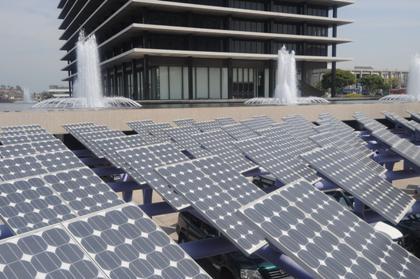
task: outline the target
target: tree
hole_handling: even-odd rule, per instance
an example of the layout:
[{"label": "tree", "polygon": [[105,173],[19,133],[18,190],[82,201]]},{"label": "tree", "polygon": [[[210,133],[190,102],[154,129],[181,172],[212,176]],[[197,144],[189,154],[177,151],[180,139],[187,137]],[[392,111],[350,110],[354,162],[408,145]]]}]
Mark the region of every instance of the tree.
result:
[{"label": "tree", "polygon": [[[349,71],[337,69],[336,74],[336,87],[337,91],[342,91],[343,88],[347,86],[352,85],[356,83],[356,78],[354,74]],[[333,87],[332,76],[332,72],[330,71],[325,74],[324,75],[321,82],[323,89],[327,90]]]},{"label": "tree", "polygon": [[386,79],[385,80],[385,84],[387,88],[388,86],[388,89],[394,89],[399,88],[401,87],[401,83],[399,79],[394,77]]},{"label": "tree", "polygon": [[376,75],[365,75],[367,76],[363,76],[360,80],[360,82],[364,88],[368,91],[370,95],[376,95],[380,89],[382,89],[386,88],[384,79],[380,76]]}]

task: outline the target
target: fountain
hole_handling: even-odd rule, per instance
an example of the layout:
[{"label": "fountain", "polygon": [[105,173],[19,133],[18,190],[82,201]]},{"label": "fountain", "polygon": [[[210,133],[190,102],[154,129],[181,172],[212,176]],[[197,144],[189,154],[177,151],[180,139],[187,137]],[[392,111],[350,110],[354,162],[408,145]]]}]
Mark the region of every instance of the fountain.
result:
[{"label": "fountain", "polygon": [[326,99],[315,97],[302,98],[299,95],[297,84],[297,75],[295,53],[294,51],[289,52],[284,45],[278,52],[278,64],[276,80],[276,86],[274,94],[274,98],[254,98],[246,101],[245,104],[250,105],[285,105],[306,104],[310,104],[329,103]]},{"label": "fountain", "polygon": [[408,95],[414,97],[416,101],[420,101],[420,55],[416,54],[410,66],[410,71],[408,81]]},{"label": "fountain", "polygon": [[101,81],[101,75],[99,53],[96,38],[94,35],[86,37],[83,29],[79,35],[79,39],[76,46],[78,76],[74,86],[74,96],[70,98],[54,98],[45,100],[33,106],[34,108],[49,109],[83,109],[90,108],[94,109],[109,108],[138,108],[142,106],[131,99],[120,97],[103,97],[103,93]]},{"label": "fountain", "polygon": [[378,101],[386,103],[397,102],[413,102],[420,101],[420,55],[416,54],[410,65],[410,70],[408,80],[408,86],[406,95],[390,95],[383,97]]},{"label": "fountain", "polygon": [[24,88],[23,91],[23,103],[33,103],[33,99],[32,94],[28,88]]}]

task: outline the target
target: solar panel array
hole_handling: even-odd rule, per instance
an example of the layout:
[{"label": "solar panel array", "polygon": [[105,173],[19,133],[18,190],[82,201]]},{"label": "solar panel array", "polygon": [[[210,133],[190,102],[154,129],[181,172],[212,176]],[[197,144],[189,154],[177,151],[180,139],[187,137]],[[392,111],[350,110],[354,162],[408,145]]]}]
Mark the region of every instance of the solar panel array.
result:
[{"label": "solar panel array", "polygon": [[[1,273],[9,278],[136,278],[211,278],[148,217],[135,205],[123,205],[123,201],[91,170],[83,165],[73,153],[65,149],[59,152],[45,153],[45,146],[51,143],[53,148],[59,145],[53,141],[27,145],[1,146],[12,158],[0,160],[1,179],[7,181],[0,183],[0,214],[9,227],[16,233],[21,235],[0,242]],[[112,145],[119,144],[131,147],[141,141],[137,134],[120,141],[110,138],[97,141],[105,143],[101,146],[114,150]],[[149,146],[150,150],[171,162],[175,162],[174,158],[170,159],[165,147]],[[94,126],[83,124],[74,129],[84,129],[88,130]],[[89,140],[93,142],[100,137],[88,131],[92,134]],[[26,154],[33,152],[30,156],[19,156],[22,152]],[[105,134],[114,134],[112,130]]]},{"label": "solar panel array", "polygon": [[120,157],[125,161],[125,164],[130,168],[124,168],[130,176],[138,182],[144,181],[157,192],[175,209],[180,210],[189,206],[189,203],[181,196],[174,191],[166,182],[153,171],[154,168],[174,163],[186,161],[190,159],[180,152],[172,145],[168,143],[153,145],[123,150],[117,152]]},{"label": "solar panel array", "polygon": [[211,278],[176,244],[147,216],[136,206],[127,204],[116,207],[81,218],[75,219],[18,236],[6,239],[0,242],[0,254],[2,274],[5,278],[191,278],[198,279]]},{"label": "solar panel array", "polygon": [[256,168],[255,164],[245,158],[241,151],[235,146],[234,142],[235,140],[222,130],[216,130],[214,131],[198,134],[193,135],[193,138],[200,143],[203,147],[214,155],[218,156],[224,160],[236,170],[239,172],[243,172],[251,170]]},{"label": "solar panel array", "polygon": [[246,156],[252,160],[264,169],[273,175],[284,184],[290,183],[301,178],[305,178],[312,183],[317,183],[320,179],[316,174],[316,171],[307,166],[306,162],[305,162],[297,156],[290,155],[287,146],[281,146],[264,137],[258,137],[260,138],[251,139],[237,142],[236,146],[246,154]]},{"label": "solar panel array", "polygon": [[344,207],[321,192],[305,181],[297,181],[243,207],[240,212],[249,225],[255,227],[270,243],[290,257],[317,278],[417,278],[420,273],[420,261],[385,235],[376,231],[369,225],[350,212]]},{"label": "solar panel array", "polygon": [[409,112],[410,115],[412,119],[418,123],[420,123],[420,114],[418,113],[413,112]]},{"label": "solar panel array", "polygon": [[212,157],[195,160],[188,162],[165,166],[155,169],[161,176],[191,203],[192,207],[213,226],[219,230],[226,237],[231,241],[243,252],[249,255],[251,254],[266,244],[264,238],[255,232],[239,218],[236,214],[240,207],[254,200],[263,196],[264,192],[249,182],[243,177],[236,172],[235,176],[221,176],[227,169],[231,173],[235,173],[230,164],[227,164],[219,158]]},{"label": "solar panel array", "polygon": [[362,113],[355,113],[354,116],[355,119],[362,125],[364,129],[368,130],[369,132],[373,132],[378,130],[387,129],[387,126],[386,126],[378,121],[370,118],[365,115]]},{"label": "solar panel array", "polygon": [[284,129],[290,134],[296,138],[302,141],[307,141],[310,136],[317,134],[317,131],[313,128],[315,128],[315,125],[307,120],[301,116],[291,116],[283,118],[283,122],[280,126]]},{"label": "solar panel array", "polygon": [[170,137],[166,134],[165,130],[173,127],[168,123],[155,123],[148,120],[142,121],[135,121],[127,123],[129,127],[133,129],[137,133],[142,136],[142,138],[146,143],[151,144],[156,144],[165,142],[170,141]]},{"label": "solar panel array", "polygon": [[415,200],[398,189],[393,187],[392,184],[371,171],[368,167],[355,160],[342,151],[334,147],[330,146],[312,151],[300,156],[319,172],[337,185],[353,195],[386,219],[397,225],[410,209],[415,202]]}]

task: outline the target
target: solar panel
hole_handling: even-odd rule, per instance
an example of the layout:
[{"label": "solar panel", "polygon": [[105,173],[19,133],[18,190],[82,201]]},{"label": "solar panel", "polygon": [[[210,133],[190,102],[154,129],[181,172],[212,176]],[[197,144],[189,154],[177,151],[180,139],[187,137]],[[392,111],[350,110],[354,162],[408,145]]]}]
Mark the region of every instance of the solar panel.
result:
[{"label": "solar panel", "polygon": [[0,134],[1,137],[13,137],[25,135],[36,134],[48,134],[48,133],[45,129],[41,128],[36,128],[38,129],[34,129],[24,130],[26,129],[18,130],[4,131],[2,130]]},{"label": "solar panel", "polygon": [[420,273],[420,261],[382,233],[376,231],[368,224],[356,216],[341,205],[304,181],[297,181],[270,194],[242,208],[240,213],[250,225],[255,227],[266,237],[269,242],[294,260],[316,278],[417,278]]},{"label": "solar panel", "polygon": [[42,227],[50,225],[98,210],[114,206],[123,203],[114,192],[98,177],[89,168],[83,168],[34,176],[23,179],[11,180],[0,184],[0,215],[14,232],[19,234]]},{"label": "solar panel", "polygon": [[237,140],[242,140],[259,137],[257,136],[259,135],[243,124],[239,123],[235,124],[229,125],[223,126],[222,129],[226,132],[232,137]]},{"label": "solar panel", "polygon": [[117,151],[136,147],[140,147],[146,145],[146,142],[143,141],[142,136],[138,135],[132,135],[128,136],[115,138],[111,138],[96,140],[94,142],[103,152],[108,161],[110,161],[113,165],[117,167],[122,168],[125,163],[123,159],[117,154]]},{"label": "solar panel", "polygon": [[195,120],[193,119],[177,119],[179,120],[175,120],[174,122],[178,127],[193,126],[195,122]]},{"label": "solar panel", "polygon": [[402,139],[392,146],[391,150],[397,153],[397,154],[411,162],[417,166],[420,166],[420,147],[416,145],[405,139]]},{"label": "solar panel", "polygon": [[44,179],[50,186],[60,197],[79,216],[83,215],[103,209],[112,207],[123,203],[123,201],[119,199],[116,193],[96,175],[93,171],[86,167],[82,168],[45,175]]},{"label": "solar panel", "polygon": [[36,231],[10,238],[0,241],[0,252],[1,278],[106,278],[105,275],[62,226],[56,225],[45,229]]},{"label": "solar panel", "polygon": [[354,159],[359,161],[368,167],[377,174],[379,175],[383,174],[386,170],[385,168],[370,158],[366,156],[366,150],[368,149],[363,149],[359,146],[350,143],[346,140],[341,141],[336,139],[332,133],[324,133],[313,136],[311,136],[310,139],[317,143],[321,147],[329,146],[333,146],[339,149],[344,152],[349,156],[354,158]]},{"label": "solar panel", "polygon": [[73,132],[72,135],[74,135],[78,140],[82,142],[82,144],[95,154],[95,156],[99,158],[103,158],[104,154],[100,148],[96,145],[95,141],[101,139],[111,138],[124,137],[125,135],[124,133],[120,131],[106,130],[104,131],[96,131],[84,133]]},{"label": "solar panel", "polygon": [[41,177],[31,177],[33,178],[23,179],[0,183],[0,215],[14,233],[19,234],[50,225],[69,219],[76,217],[75,212],[63,201],[59,197]]},{"label": "solar panel", "polygon": [[252,161],[247,160],[240,150],[236,147],[234,143],[234,139],[221,130],[214,131],[198,134],[193,135],[193,138],[197,140],[205,149],[212,153],[212,155],[216,155],[223,159],[237,171],[242,172],[248,171],[256,168],[256,165],[251,162]]},{"label": "solar panel", "polygon": [[43,129],[40,125],[36,124],[31,124],[33,125],[26,125],[8,126],[0,127],[1,132],[10,132],[27,131],[38,130]]},{"label": "solar panel", "polygon": [[4,181],[12,180],[27,177],[35,176],[44,174],[48,172],[54,172],[62,170],[84,167],[84,164],[70,151],[59,151],[61,152],[48,153],[31,156],[18,157],[0,160],[0,178]]},{"label": "solar panel", "polygon": [[236,122],[233,118],[227,117],[223,117],[221,118],[216,118],[215,121],[221,126],[229,125],[237,123]]},{"label": "solar panel", "polygon": [[415,200],[398,189],[393,187],[391,183],[380,177],[364,165],[354,159],[338,149],[330,146],[312,151],[300,156],[309,163],[314,168],[323,175],[367,205],[387,220],[397,225],[401,219],[405,216],[415,202]]},{"label": "solar panel", "polygon": [[127,204],[109,210],[98,212],[89,216],[65,223],[65,226],[75,239],[106,274],[110,278],[190,278],[199,279],[210,278],[200,266],[194,261],[161,229],[143,212],[136,206]]},{"label": "solar panel", "polygon": [[260,136],[259,138],[251,139],[238,142],[236,146],[245,153],[247,157],[248,157],[273,175],[284,184],[289,183],[301,178],[307,178],[312,183],[318,182],[321,179],[316,175],[316,171],[308,167],[305,162],[298,157],[289,155],[285,148],[277,145],[268,139]]},{"label": "solar panel", "polygon": [[167,129],[166,132],[169,136],[177,145],[181,147],[181,149],[186,151],[196,158],[206,157],[211,155],[210,153],[201,147],[200,143],[195,140],[191,135],[200,132],[197,128],[193,126],[186,126],[182,127]]},{"label": "solar panel", "polygon": [[0,136],[0,142],[4,145],[33,142],[51,140],[57,139],[53,136],[54,135],[42,133],[44,134],[28,134],[19,136],[3,137]]},{"label": "solar panel", "polygon": [[223,188],[229,182],[226,182],[222,185],[217,182],[229,178],[224,176],[211,176],[205,173],[204,170],[206,165],[216,168],[221,172],[227,169],[232,169],[229,165],[219,160],[217,165],[214,158],[210,157],[182,163],[157,168],[156,171],[163,177],[180,193],[188,200],[197,212],[226,237],[231,241],[244,253],[250,255],[266,244],[265,239],[255,232],[239,218],[236,215],[237,210],[244,205],[240,203],[240,197],[248,193],[247,201],[263,196],[264,192],[260,190],[254,185],[249,183],[238,185],[230,184],[232,188]]},{"label": "solar panel", "polygon": [[216,130],[221,129],[221,126],[218,121],[205,121],[201,122],[198,122],[194,123],[194,126],[197,127],[200,131],[205,132],[212,131]]},{"label": "solar panel", "polygon": [[29,155],[46,153],[50,152],[63,151],[68,149],[60,140],[56,139],[56,140],[43,141],[28,143],[26,143],[11,145],[0,146],[0,158],[7,158],[20,157]]},{"label": "solar panel", "polygon": [[33,156],[25,156],[21,157],[6,159],[0,159],[0,180],[6,181],[11,180],[43,174],[47,172],[41,163]]},{"label": "solar panel", "polygon": [[106,131],[110,131],[110,130],[107,126],[103,126],[95,125],[94,126],[90,126],[72,127],[65,127],[66,130],[71,133],[72,132],[78,133],[79,134],[93,132]]},{"label": "solar panel", "polygon": [[398,143],[401,139],[399,136],[393,133],[386,129],[381,129],[383,130],[376,130],[371,133],[372,135],[373,136],[383,143],[389,146],[392,146]]},{"label": "solar panel", "polygon": [[298,155],[304,153],[313,149],[318,146],[312,141],[308,139],[303,140],[299,140],[299,139],[293,136],[285,129],[278,125],[266,129],[258,130],[258,133],[262,136],[264,136],[274,142],[280,145],[284,145],[285,144],[289,145],[290,149],[290,155]]},{"label": "solar panel", "polygon": [[420,114],[418,113],[413,112],[409,112],[412,119],[417,122],[419,123],[420,121]]},{"label": "solar panel", "polygon": [[174,146],[169,143],[160,144],[117,151],[118,155],[123,159],[129,168],[124,168],[130,176],[139,183],[143,181],[146,181],[148,185],[161,195],[173,208],[180,210],[189,206],[189,203],[181,196],[175,192],[173,188],[169,187],[168,183],[156,174],[153,169],[157,167],[188,160],[190,159],[176,149]]},{"label": "solar panel", "polygon": [[266,116],[260,116],[256,117],[253,117],[253,118],[240,121],[241,123],[249,128],[254,131],[271,127],[271,126],[277,124],[272,119]]}]

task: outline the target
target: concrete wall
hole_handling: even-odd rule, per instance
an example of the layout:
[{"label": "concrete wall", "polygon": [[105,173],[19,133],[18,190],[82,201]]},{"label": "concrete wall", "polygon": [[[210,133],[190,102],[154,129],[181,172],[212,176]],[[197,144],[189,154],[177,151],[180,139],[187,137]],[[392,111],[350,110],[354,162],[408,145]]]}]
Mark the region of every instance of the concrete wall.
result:
[{"label": "concrete wall", "polygon": [[386,111],[397,113],[405,117],[409,117],[407,111],[420,112],[420,103],[408,103],[406,104],[344,104],[288,106],[251,106],[229,107],[177,108],[144,109],[128,110],[101,110],[95,111],[89,110],[59,111],[34,111],[12,112],[0,112],[0,127],[4,126],[30,124],[39,124],[52,133],[59,134],[64,132],[62,125],[71,123],[88,122],[105,125],[118,130],[130,130],[126,124],[129,121],[147,119],[151,119],[157,122],[170,122],[177,119],[189,118],[193,118],[199,121],[204,120],[210,120],[220,117],[231,117],[237,120],[249,118],[253,116],[266,115],[278,121],[284,116],[295,114],[303,115],[307,119],[311,121],[315,121],[320,113],[325,112],[331,113],[338,118],[342,120],[352,120],[353,113],[358,111],[363,112],[371,117],[378,118],[384,118],[382,112]]}]

